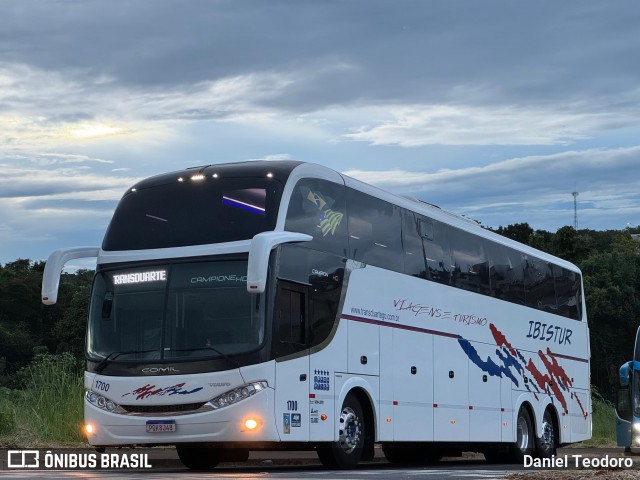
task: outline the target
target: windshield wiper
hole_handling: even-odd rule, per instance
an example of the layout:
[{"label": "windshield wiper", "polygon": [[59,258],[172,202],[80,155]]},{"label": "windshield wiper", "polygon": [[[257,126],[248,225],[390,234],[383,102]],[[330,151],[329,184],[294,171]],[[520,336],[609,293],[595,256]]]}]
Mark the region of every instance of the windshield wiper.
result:
[{"label": "windshield wiper", "polygon": [[242,366],[238,362],[228,355],[215,348],[210,346],[204,347],[197,347],[189,349],[184,349],[170,350],[173,352],[190,352],[202,350],[210,350],[222,357],[226,360],[231,364],[237,368],[239,368]]},{"label": "windshield wiper", "polygon": [[158,350],[156,349],[150,350],[142,351],[137,350],[118,352],[113,352],[109,354],[102,360],[98,364],[95,368],[94,371],[100,374],[105,367],[106,367],[109,362],[114,360],[118,357],[125,354],[148,353],[153,352]]}]

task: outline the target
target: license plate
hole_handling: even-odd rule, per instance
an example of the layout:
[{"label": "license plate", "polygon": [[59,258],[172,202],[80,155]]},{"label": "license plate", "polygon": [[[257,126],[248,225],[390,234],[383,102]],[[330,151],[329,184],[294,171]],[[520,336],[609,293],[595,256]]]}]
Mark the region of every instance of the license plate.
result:
[{"label": "license plate", "polygon": [[147,433],[155,433],[172,432],[176,432],[176,425],[174,420],[167,421],[146,421],[146,429]]}]

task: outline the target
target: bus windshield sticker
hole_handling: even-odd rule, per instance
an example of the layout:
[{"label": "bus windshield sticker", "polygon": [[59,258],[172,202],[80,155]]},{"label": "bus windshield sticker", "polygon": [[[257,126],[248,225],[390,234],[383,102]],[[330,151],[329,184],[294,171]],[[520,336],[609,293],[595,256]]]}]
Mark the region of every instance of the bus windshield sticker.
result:
[{"label": "bus windshield sticker", "polygon": [[334,202],[334,200],[327,196],[304,187],[301,188],[309,192],[304,196],[309,202],[315,206],[320,213],[319,220],[323,236],[327,236],[330,232],[333,236],[337,228],[342,221],[344,214],[330,209]]}]

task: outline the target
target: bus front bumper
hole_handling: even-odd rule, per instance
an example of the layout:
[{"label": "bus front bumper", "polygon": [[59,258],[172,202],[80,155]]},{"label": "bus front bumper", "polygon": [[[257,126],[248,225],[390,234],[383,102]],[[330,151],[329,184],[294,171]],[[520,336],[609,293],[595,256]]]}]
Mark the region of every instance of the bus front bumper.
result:
[{"label": "bus front bumper", "polygon": [[[122,414],[108,412],[99,408],[85,400],[84,410],[85,414],[85,423],[84,428],[88,443],[94,446],[160,445],[185,443],[250,442],[276,442],[280,441],[274,419],[274,391],[269,388],[253,396],[237,403],[220,409],[203,412],[177,414],[173,416],[165,413],[161,416]],[[255,428],[247,428],[247,420],[255,420]],[[163,427],[148,427],[148,425],[169,425],[163,432]]]}]

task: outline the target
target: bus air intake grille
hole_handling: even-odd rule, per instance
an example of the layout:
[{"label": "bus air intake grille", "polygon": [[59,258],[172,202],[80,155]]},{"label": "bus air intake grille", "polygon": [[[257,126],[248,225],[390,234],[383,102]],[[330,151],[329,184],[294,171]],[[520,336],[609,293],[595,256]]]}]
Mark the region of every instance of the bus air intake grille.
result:
[{"label": "bus air intake grille", "polygon": [[176,415],[194,413],[198,412],[204,407],[206,402],[199,402],[197,403],[171,405],[120,405],[121,409],[125,411],[121,413],[132,415],[150,416],[167,415]]}]

